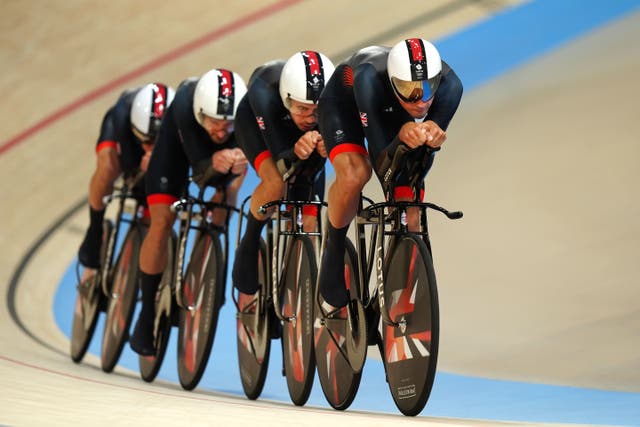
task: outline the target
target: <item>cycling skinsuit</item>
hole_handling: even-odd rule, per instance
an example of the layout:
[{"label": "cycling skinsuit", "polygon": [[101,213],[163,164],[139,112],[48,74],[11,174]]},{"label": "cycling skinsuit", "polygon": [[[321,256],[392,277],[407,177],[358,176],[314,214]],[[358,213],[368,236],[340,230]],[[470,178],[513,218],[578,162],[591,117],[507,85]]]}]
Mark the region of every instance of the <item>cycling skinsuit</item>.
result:
[{"label": "cycling skinsuit", "polygon": [[[148,199],[148,204],[170,204],[177,200],[187,189],[189,168],[192,168],[194,176],[202,175],[211,165],[211,159],[214,153],[220,150],[237,147],[234,134],[230,134],[227,140],[222,143],[215,143],[203,127],[197,122],[193,110],[193,100],[198,78],[191,78],[181,83],[176,92],[175,98],[165,113],[149,165],[146,180]],[[224,174],[219,174],[220,181],[228,181],[228,176]],[[215,186],[215,181],[207,184]]]}]

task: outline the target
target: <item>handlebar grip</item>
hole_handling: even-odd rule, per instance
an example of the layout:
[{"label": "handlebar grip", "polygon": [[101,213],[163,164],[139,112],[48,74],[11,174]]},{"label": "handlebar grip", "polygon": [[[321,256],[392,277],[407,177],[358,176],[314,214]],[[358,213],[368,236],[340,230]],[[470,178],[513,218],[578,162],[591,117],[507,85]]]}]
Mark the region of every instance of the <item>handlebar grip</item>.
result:
[{"label": "handlebar grip", "polygon": [[462,218],[463,216],[463,212],[459,211],[455,211],[453,212],[449,212],[448,217],[449,218],[453,220]]}]

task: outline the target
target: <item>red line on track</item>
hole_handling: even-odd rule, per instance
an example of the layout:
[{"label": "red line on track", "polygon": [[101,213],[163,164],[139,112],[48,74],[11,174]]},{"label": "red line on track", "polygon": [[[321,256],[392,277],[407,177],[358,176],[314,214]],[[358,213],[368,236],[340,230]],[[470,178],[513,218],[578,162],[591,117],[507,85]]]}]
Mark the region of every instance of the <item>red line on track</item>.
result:
[{"label": "red line on track", "polygon": [[27,139],[83,106],[110,92],[117,87],[152,70],[175,60],[182,56],[235,31],[276,13],[302,1],[303,0],[281,0],[238,19],[218,29],[212,31],[186,44],[164,54],[82,96],[78,99],[52,113],[33,125],[6,141],[0,144],[0,156]]}]

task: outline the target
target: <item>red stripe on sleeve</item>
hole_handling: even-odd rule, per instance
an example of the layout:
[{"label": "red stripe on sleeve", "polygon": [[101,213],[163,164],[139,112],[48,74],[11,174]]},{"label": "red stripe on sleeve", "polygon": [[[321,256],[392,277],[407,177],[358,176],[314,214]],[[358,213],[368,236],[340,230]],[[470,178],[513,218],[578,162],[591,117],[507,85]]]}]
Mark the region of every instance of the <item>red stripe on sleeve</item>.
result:
[{"label": "red stripe on sleeve", "polygon": [[171,194],[164,194],[158,193],[156,194],[152,194],[147,196],[147,202],[149,206],[160,204],[170,205],[179,199]]},{"label": "red stripe on sleeve", "polygon": [[115,141],[108,140],[106,141],[100,141],[96,147],[96,153],[97,153],[106,148],[112,148],[119,152],[119,144]]},{"label": "red stripe on sleeve", "polygon": [[368,153],[366,148],[360,145],[351,143],[342,143],[332,149],[329,155],[330,162],[333,163],[336,156],[342,153],[349,152],[353,152],[361,154],[367,157]]},{"label": "red stripe on sleeve", "polygon": [[412,188],[408,186],[399,186],[395,188],[394,193],[394,197],[396,200],[401,199],[409,199],[413,200],[414,196],[414,194]]},{"label": "red stripe on sleeve", "polygon": [[272,157],[272,156],[269,150],[266,150],[262,152],[255,158],[254,165],[255,170],[259,173],[259,170],[262,163],[265,160]]}]

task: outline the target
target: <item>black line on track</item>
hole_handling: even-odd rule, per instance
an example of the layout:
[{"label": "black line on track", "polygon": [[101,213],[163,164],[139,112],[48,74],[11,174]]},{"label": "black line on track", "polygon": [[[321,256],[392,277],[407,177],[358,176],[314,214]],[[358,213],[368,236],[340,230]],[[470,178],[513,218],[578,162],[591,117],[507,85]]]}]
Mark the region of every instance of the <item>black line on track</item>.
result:
[{"label": "black line on track", "polygon": [[22,275],[39,250],[48,239],[72,216],[87,204],[87,197],[84,197],[75,203],[49,226],[31,246],[21,260],[14,272],[10,280],[8,290],[6,296],[6,302],[9,313],[15,324],[28,336],[36,342],[46,348],[64,356],[69,356],[69,354],[64,352],[44,341],[31,332],[23,322],[18,313],[16,307],[16,294],[18,285]]}]

